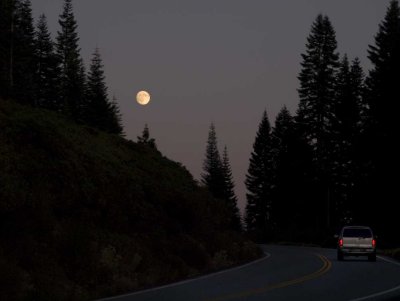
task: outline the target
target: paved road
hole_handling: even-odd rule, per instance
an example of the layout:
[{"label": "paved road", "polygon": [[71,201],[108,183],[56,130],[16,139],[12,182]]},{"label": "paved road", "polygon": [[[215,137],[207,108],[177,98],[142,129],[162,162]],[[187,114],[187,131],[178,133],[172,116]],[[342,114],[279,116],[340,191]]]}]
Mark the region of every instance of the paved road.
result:
[{"label": "paved road", "polygon": [[277,246],[261,246],[267,254],[265,258],[244,266],[199,278],[163,287],[103,300],[116,301],[150,301],[154,300],[189,301],[264,300],[272,301],[281,300],[355,301],[367,300],[372,301],[380,300],[391,301],[400,300],[400,263],[392,261],[386,258],[378,257],[377,262],[369,262],[364,258],[347,259],[343,262],[337,262],[336,257],[336,251],[329,249]]}]

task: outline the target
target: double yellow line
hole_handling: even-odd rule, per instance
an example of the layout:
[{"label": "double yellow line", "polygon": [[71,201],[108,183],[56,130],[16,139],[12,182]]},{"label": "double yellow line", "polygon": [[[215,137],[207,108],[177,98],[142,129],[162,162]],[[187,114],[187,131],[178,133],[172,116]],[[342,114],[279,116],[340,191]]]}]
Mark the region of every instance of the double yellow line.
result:
[{"label": "double yellow line", "polygon": [[267,292],[276,289],[283,288],[315,279],[322,276],[330,270],[332,264],[325,256],[317,254],[317,255],[323,264],[320,269],[312,273],[299,278],[294,279],[274,284],[268,285],[263,287],[250,290],[229,295],[208,300],[209,301],[224,301],[234,299],[242,298]]}]

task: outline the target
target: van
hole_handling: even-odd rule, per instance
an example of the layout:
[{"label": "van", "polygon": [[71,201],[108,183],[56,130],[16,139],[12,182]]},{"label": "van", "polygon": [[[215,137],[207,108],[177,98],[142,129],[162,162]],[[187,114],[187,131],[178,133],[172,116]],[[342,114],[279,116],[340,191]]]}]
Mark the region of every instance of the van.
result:
[{"label": "van", "polygon": [[344,260],[344,256],[367,256],[369,261],[376,261],[376,240],[370,227],[362,226],[344,226],[339,235],[335,236],[338,238],[337,253],[337,259],[340,261]]}]

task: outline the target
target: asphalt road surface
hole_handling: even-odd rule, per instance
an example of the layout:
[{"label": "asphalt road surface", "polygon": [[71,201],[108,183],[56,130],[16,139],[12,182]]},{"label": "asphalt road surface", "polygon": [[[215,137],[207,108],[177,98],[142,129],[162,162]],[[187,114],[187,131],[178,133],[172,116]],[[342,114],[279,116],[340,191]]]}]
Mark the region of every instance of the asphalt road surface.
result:
[{"label": "asphalt road surface", "polygon": [[150,301],[154,300],[191,301],[261,300],[266,301],[284,300],[353,301],[370,300],[368,301],[382,300],[391,301],[400,300],[400,263],[384,257],[378,257],[377,262],[369,262],[363,257],[346,258],[345,262],[338,262],[336,258],[336,250],[328,249],[266,245],[262,247],[266,254],[264,258],[243,266],[198,278],[161,287],[107,299],[102,300],[119,301]]}]

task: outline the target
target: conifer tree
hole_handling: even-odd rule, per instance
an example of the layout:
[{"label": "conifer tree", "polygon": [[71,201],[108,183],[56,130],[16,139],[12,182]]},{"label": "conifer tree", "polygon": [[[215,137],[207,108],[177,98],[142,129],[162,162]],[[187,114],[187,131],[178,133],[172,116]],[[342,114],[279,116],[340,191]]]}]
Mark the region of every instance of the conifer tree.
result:
[{"label": "conifer tree", "polygon": [[107,87],[105,83],[105,79],[102,61],[100,55],[99,51],[96,47],[92,60],[88,76],[87,85],[87,93],[86,97],[87,103],[87,109],[85,113],[87,123],[101,130],[111,133],[118,134],[122,134],[122,127],[119,120],[117,103],[109,101],[108,96]]},{"label": "conifer tree", "polygon": [[379,30],[375,38],[375,45],[369,45],[368,57],[373,65],[373,69],[371,70],[366,82],[368,90],[367,93],[367,100],[370,107],[371,121],[377,128],[379,132],[385,135],[390,133],[397,132],[397,115],[399,106],[398,101],[399,97],[398,83],[398,79],[400,75],[400,10],[398,1],[392,0],[390,4],[383,22],[379,25]]},{"label": "conifer tree", "polygon": [[300,84],[299,92],[300,100],[297,119],[304,129],[304,133],[310,144],[314,145],[319,160],[322,160],[326,147],[327,134],[329,133],[329,127],[332,120],[332,105],[335,99],[335,89],[336,85],[335,78],[336,72],[338,65],[338,55],[336,52],[337,44],[334,30],[328,17],[319,14],[312,26],[310,35],[307,39],[306,49],[306,53],[302,55],[302,69],[299,76]]},{"label": "conifer tree", "polygon": [[338,226],[349,223],[353,220],[353,214],[351,209],[353,200],[353,192],[356,176],[356,146],[357,140],[360,134],[361,116],[362,111],[363,73],[358,59],[354,60],[351,67],[346,54],[341,61],[339,70],[337,76],[337,94],[333,109],[335,117],[331,125],[332,154],[331,158],[330,167],[332,178],[332,197],[331,199],[332,223]]},{"label": "conifer tree", "polygon": [[320,217],[321,221],[317,221],[316,227],[331,227],[330,196],[330,173],[329,168],[331,157],[330,132],[332,121],[334,118],[333,106],[335,101],[336,75],[338,64],[338,55],[336,52],[337,44],[334,30],[328,16],[318,15],[312,26],[310,35],[307,39],[306,51],[302,56],[303,60],[301,64],[302,68],[299,75],[300,85],[299,91],[300,101],[297,113],[296,120],[302,135],[313,149],[314,153],[315,173],[315,189],[317,192],[314,199],[314,209],[315,215]]},{"label": "conifer tree", "polygon": [[9,97],[11,93],[12,80],[13,48],[14,38],[12,34],[14,30],[14,22],[15,0],[0,0],[0,96],[5,98]]},{"label": "conifer tree", "polygon": [[36,39],[36,50],[35,54],[36,64],[36,73],[37,97],[37,102],[38,106],[56,111],[60,111],[60,101],[58,97],[59,87],[59,83],[58,79],[59,72],[57,56],[54,51],[54,45],[47,27],[47,21],[45,15],[41,15],[37,24]]},{"label": "conifer tree", "polygon": [[144,131],[143,129],[142,136],[137,137],[139,145],[140,144],[145,145],[151,147],[149,148],[157,149],[156,143],[154,138],[150,138],[150,134],[149,129],[147,124],[145,124]]},{"label": "conifer tree", "polygon": [[[285,105],[278,114],[276,118],[274,126],[271,133],[271,138],[273,158],[274,168],[274,184],[272,200],[274,219],[280,232],[287,236],[289,226],[295,223],[296,227],[300,227],[300,220],[299,216],[301,213],[297,202],[299,198],[299,192],[296,186],[296,170],[294,152],[299,150],[294,150],[295,144],[295,122]],[[293,197],[295,193],[297,197]]]},{"label": "conifer tree", "polygon": [[19,0],[15,2],[15,7],[13,19],[13,27],[12,38],[13,42],[12,59],[12,69],[9,71],[12,72],[12,84],[11,88],[12,92],[12,97],[19,102],[32,105],[37,105],[36,100],[35,73],[36,68],[35,63],[35,33],[33,23],[31,4],[31,0]]},{"label": "conifer tree", "polygon": [[[391,243],[400,242],[395,233],[389,233],[398,226],[396,211],[393,207],[393,195],[397,195],[397,178],[393,176],[398,170],[398,155],[400,151],[397,143],[399,130],[398,119],[400,93],[398,87],[400,75],[400,10],[398,1],[391,0],[385,16],[375,37],[375,44],[369,46],[368,56],[373,67],[370,71],[366,81],[367,90],[366,95],[366,102],[369,107],[369,116],[365,132],[365,143],[364,148],[366,160],[363,165],[367,167],[367,177],[360,199],[364,199],[365,207],[369,209],[364,214],[364,220],[375,221],[377,225],[381,225],[377,230],[382,232]],[[376,199],[380,202],[379,208],[375,208]]]},{"label": "conifer tree", "polygon": [[213,122],[210,126],[207,143],[206,150],[206,156],[203,165],[202,183],[205,185],[214,197],[220,199],[224,199],[225,181],[223,173],[222,164],[221,158],[218,149],[216,131]]},{"label": "conifer tree", "polygon": [[235,185],[234,184],[231,167],[229,159],[227,147],[225,145],[222,158],[222,169],[224,180],[224,200],[226,201],[231,214],[231,228],[237,231],[241,231],[242,229],[240,214],[237,204],[237,198],[234,189]]},{"label": "conifer tree", "polygon": [[57,52],[60,62],[60,94],[64,112],[73,119],[81,122],[85,119],[84,115],[87,105],[85,99],[85,72],[83,62],[80,55],[80,49],[78,44],[79,40],[77,29],[77,23],[73,13],[72,0],[65,0],[62,14],[60,16],[59,23],[61,28],[57,36]]},{"label": "conifer tree", "polygon": [[246,230],[252,237],[258,241],[264,241],[271,236],[273,225],[271,213],[272,210],[271,205],[272,190],[274,181],[273,158],[271,136],[271,129],[266,110],[264,111],[253,146],[253,150],[251,154],[248,171],[245,182],[247,190],[247,200],[245,216]]}]

